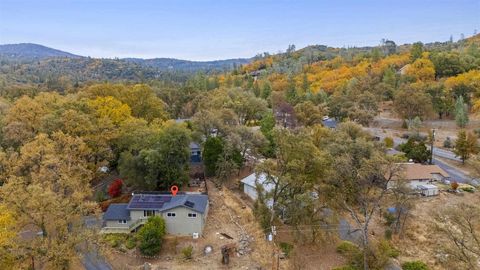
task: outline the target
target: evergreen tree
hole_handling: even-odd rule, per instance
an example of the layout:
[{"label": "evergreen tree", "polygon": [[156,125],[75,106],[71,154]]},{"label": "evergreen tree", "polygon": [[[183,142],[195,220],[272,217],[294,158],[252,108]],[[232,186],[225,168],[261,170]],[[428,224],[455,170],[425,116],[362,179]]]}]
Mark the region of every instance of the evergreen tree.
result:
[{"label": "evergreen tree", "polygon": [[457,99],[457,101],[455,107],[455,119],[458,127],[464,128],[467,124],[469,120],[468,115],[468,113],[465,102],[464,101],[463,96],[459,96]]}]

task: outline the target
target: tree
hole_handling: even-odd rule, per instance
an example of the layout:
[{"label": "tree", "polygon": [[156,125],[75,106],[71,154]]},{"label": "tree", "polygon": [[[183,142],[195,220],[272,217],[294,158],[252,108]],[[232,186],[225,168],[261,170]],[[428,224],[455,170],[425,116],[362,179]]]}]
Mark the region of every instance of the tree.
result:
[{"label": "tree", "polygon": [[218,160],[223,152],[224,148],[224,143],[222,139],[218,137],[208,137],[204,144],[203,151],[202,155],[205,167],[205,173],[207,176],[211,176],[215,175]]},{"label": "tree", "polygon": [[370,234],[369,229],[371,221],[387,193],[389,183],[393,178],[398,176],[399,169],[394,160],[385,156],[383,152],[375,148],[372,142],[368,142],[363,136],[358,138],[345,134],[343,135],[337,135],[340,143],[344,145],[341,149],[331,149],[336,152],[331,153],[334,157],[333,168],[342,168],[342,170],[333,170],[330,179],[333,179],[327,182],[328,192],[325,194],[331,194],[330,203],[331,205],[349,213],[362,237],[361,247],[363,251],[363,269],[369,269],[369,263],[368,258],[372,255],[372,251],[369,236]]},{"label": "tree", "polygon": [[273,131],[275,126],[275,119],[272,112],[268,112],[264,114],[260,123],[260,130],[268,142],[262,147],[260,151],[265,157],[270,158],[274,156],[275,150],[275,143],[273,135]]},{"label": "tree", "polygon": [[477,137],[472,133],[468,133],[468,136],[466,132],[467,131],[461,130],[457,133],[457,139],[455,142],[454,152],[457,156],[461,158],[463,165],[467,159],[468,160],[471,155],[474,154],[478,153],[478,146]]},{"label": "tree", "polygon": [[4,204],[0,204],[0,268],[5,269],[15,269],[14,265],[15,261],[14,254],[12,254],[12,246],[14,246],[15,238],[17,233],[15,229],[17,225],[16,219],[13,214]]},{"label": "tree", "polygon": [[231,175],[236,172],[240,169],[243,163],[243,158],[240,152],[235,147],[235,146],[228,142],[226,142],[223,147],[221,155],[218,158],[216,162],[215,175],[220,182],[221,180],[220,184],[226,182]]},{"label": "tree", "polygon": [[420,59],[416,59],[413,63],[408,66],[405,72],[405,74],[414,78],[417,80],[424,81],[429,81],[434,80],[435,76],[435,69],[434,65],[429,59],[423,58],[418,58]]},{"label": "tree", "polygon": [[422,126],[422,122],[421,120],[417,115],[413,120],[408,123],[408,128],[411,133],[412,136],[415,137],[419,137],[420,133],[420,129]]},{"label": "tree", "polygon": [[478,239],[480,239],[480,208],[476,205],[461,203],[460,205],[450,206],[443,209],[435,214],[434,224],[434,228],[436,232],[438,247],[445,255],[446,263],[449,269],[479,269],[478,260],[480,257],[480,243]]},{"label": "tree", "polygon": [[190,131],[182,125],[176,124],[166,124],[163,128],[161,133],[152,146],[141,150],[137,153],[132,153],[128,151],[124,151],[120,156],[118,169],[126,181],[131,185],[151,190],[159,189],[168,191],[171,185],[184,185],[188,180],[188,172],[190,157]]},{"label": "tree", "polygon": [[265,201],[272,201],[272,214],[267,226],[271,226],[278,213],[292,203],[292,199],[296,196],[312,190],[313,186],[325,177],[327,168],[329,163],[329,159],[325,152],[320,151],[313,143],[310,136],[306,133],[302,133],[296,134],[287,129],[280,129],[274,131],[274,138],[277,146],[276,159],[269,159],[257,165],[256,170],[257,174],[264,174],[266,178],[263,185],[271,185],[272,189],[265,194]]},{"label": "tree", "polygon": [[458,127],[463,128],[467,125],[469,120],[468,116],[468,112],[466,106],[466,105],[464,102],[463,96],[459,96],[457,99],[457,101],[455,107],[455,117],[456,123]]},{"label": "tree", "polygon": [[167,115],[165,111],[165,105],[163,101],[159,98],[156,95],[153,91],[150,86],[143,84],[137,84],[132,87],[128,87],[124,94],[123,92],[119,98],[123,102],[129,105],[130,108],[134,117],[142,118],[149,122],[153,121],[155,119],[159,119],[163,120],[167,119]]},{"label": "tree", "polygon": [[314,105],[311,101],[307,101],[299,103],[294,107],[295,111],[295,114],[299,122],[305,126],[311,126],[315,124],[321,124],[323,116],[324,116],[328,113],[326,113],[326,108],[323,106],[318,106]]},{"label": "tree", "polygon": [[99,117],[109,119],[113,124],[117,125],[130,118],[131,116],[131,110],[129,106],[110,96],[106,97],[98,97],[95,99],[90,101],[89,104],[96,112]]},{"label": "tree", "polygon": [[383,44],[384,54],[389,55],[396,53],[396,43],[394,41],[390,40],[384,40]]},{"label": "tree", "polygon": [[421,42],[414,42],[410,51],[411,57],[411,61],[414,61],[419,58],[422,57],[423,51],[423,43]]},{"label": "tree", "polygon": [[16,217],[17,222],[16,229],[20,231],[27,230],[35,234],[41,232],[40,236],[28,241],[15,241],[18,245],[12,252],[19,255],[16,259],[23,260],[23,256],[34,257],[38,265],[51,269],[67,269],[70,259],[76,255],[79,244],[85,240],[94,241],[84,226],[84,216],[95,213],[96,205],[90,202],[91,193],[90,182],[92,178],[92,173],[89,169],[90,150],[80,138],[71,137],[60,132],[56,132],[50,136],[43,134],[36,135],[35,139],[21,147],[18,154],[9,158],[13,163],[5,183],[0,190],[3,202]]},{"label": "tree", "polygon": [[153,256],[159,253],[162,247],[163,242],[163,238],[166,233],[166,227],[164,219],[160,216],[151,216],[139,231],[137,235],[140,241],[139,249],[141,253],[147,256]]},{"label": "tree", "polygon": [[105,98],[112,97],[127,105],[130,109],[133,116],[145,119],[149,122],[156,118],[164,120],[166,119],[166,113],[164,110],[165,105],[161,99],[157,97],[153,91],[148,85],[142,84],[138,84],[127,86],[120,84],[112,84],[106,83],[104,84],[95,84],[88,87],[81,93],[91,98]]},{"label": "tree", "polygon": [[121,179],[116,179],[109,185],[108,190],[108,194],[113,198],[117,197],[120,195],[121,195],[123,183]]},{"label": "tree", "polygon": [[424,141],[418,141],[413,138],[409,138],[407,142],[399,145],[399,149],[403,152],[404,152],[407,158],[413,160],[414,162],[423,163],[427,162],[430,158],[431,156],[431,152],[427,148]]},{"label": "tree", "polygon": [[465,70],[461,63],[460,58],[458,53],[454,52],[440,52],[432,54],[431,58],[433,63],[435,67],[436,75],[438,77],[447,77],[454,76],[461,73],[465,72]]},{"label": "tree", "polygon": [[397,113],[402,117],[410,121],[417,116],[421,118],[424,118],[429,115],[432,110],[432,106],[430,97],[426,94],[420,91],[418,91],[412,88],[406,88],[401,90],[395,95],[394,104],[394,108]]}]

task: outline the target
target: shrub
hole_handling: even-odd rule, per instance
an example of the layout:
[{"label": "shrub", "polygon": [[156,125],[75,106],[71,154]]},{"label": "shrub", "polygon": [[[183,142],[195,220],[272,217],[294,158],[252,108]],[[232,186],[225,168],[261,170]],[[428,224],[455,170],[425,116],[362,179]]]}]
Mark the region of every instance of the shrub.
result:
[{"label": "shrub", "polygon": [[396,220],[396,216],[394,214],[387,211],[388,212],[385,212],[384,216],[386,225],[389,226],[391,226]]},{"label": "shrub", "polygon": [[129,237],[126,242],[125,245],[125,246],[127,249],[131,249],[135,248],[137,243],[136,244],[136,239],[133,237]]},{"label": "shrub", "polygon": [[139,247],[140,251],[143,255],[152,256],[157,254],[161,249],[163,241],[163,237],[164,237],[166,233],[166,229],[165,222],[163,218],[159,216],[151,216],[147,221],[144,226],[140,229],[137,235],[140,241]]},{"label": "shrub", "polygon": [[185,260],[189,260],[192,259],[193,251],[193,246],[191,245],[188,246],[183,248],[181,251],[183,255],[183,257]]},{"label": "shrub", "polygon": [[480,136],[480,128],[476,128],[475,130],[474,128],[474,132],[479,138]]},{"label": "shrub", "polygon": [[462,187],[461,190],[466,192],[473,193],[474,193],[475,189],[472,187]]},{"label": "shrub", "polygon": [[452,182],[451,185],[452,190],[454,190],[454,191],[458,189],[459,185],[457,182]]},{"label": "shrub", "polygon": [[348,265],[347,266],[343,266],[334,268],[331,270],[358,270],[359,268],[354,266]]},{"label": "shrub", "polygon": [[385,238],[389,240],[392,238],[392,234],[393,234],[392,230],[389,228],[385,230]]},{"label": "shrub", "polygon": [[105,240],[112,248],[116,248],[123,244],[125,240],[125,235],[119,234],[107,234],[104,238]]},{"label": "shrub", "polygon": [[394,140],[390,137],[385,137],[384,142],[386,147],[389,148],[393,148],[394,146]]},{"label": "shrub", "polygon": [[452,142],[450,138],[451,137],[447,137],[443,143],[443,146],[446,148],[452,148],[453,146]]},{"label": "shrub", "polygon": [[336,247],[337,252],[343,255],[349,254],[350,253],[359,252],[359,248],[354,244],[351,242],[347,241],[343,241]]},{"label": "shrub", "polygon": [[402,265],[402,269],[405,270],[427,270],[429,269],[427,265],[423,262],[419,261],[410,261],[412,262],[407,262],[403,264]]},{"label": "shrub", "polygon": [[105,192],[102,190],[100,190],[96,192],[95,195],[95,200],[98,202],[102,202],[106,200]]},{"label": "shrub", "polygon": [[282,251],[285,255],[287,257],[289,257],[290,254],[293,249],[293,245],[289,243],[284,242],[280,242],[280,244],[279,245]]},{"label": "shrub", "polygon": [[110,185],[108,189],[108,195],[109,193],[110,197],[115,198],[121,195],[121,191],[122,189],[123,183],[121,179],[115,179]]},{"label": "shrub", "polygon": [[393,258],[397,258],[400,254],[400,253],[397,249],[392,246],[390,242],[385,240],[381,240],[378,245],[378,249],[379,253],[384,254],[388,257]]}]

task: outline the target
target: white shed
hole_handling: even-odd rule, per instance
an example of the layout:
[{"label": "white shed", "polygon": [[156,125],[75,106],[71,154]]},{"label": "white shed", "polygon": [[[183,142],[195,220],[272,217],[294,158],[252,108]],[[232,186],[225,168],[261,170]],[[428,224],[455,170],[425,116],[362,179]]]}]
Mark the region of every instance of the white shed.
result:
[{"label": "white shed", "polygon": [[437,186],[430,184],[421,184],[423,185],[418,185],[417,188],[420,192],[422,195],[427,196],[434,196],[439,194],[439,191]]},{"label": "white shed", "polygon": [[243,183],[243,190],[245,194],[253,200],[257,200],[258,196],[257,187],[257,183],[263,186],[264,192],[268,192],[274,189],[274,184],[270,183],[266,183],[266,176],[265,174],[261,174],[257,175],[256,173],[252,173],[252,174],[246,177],[241,180],[241,183]]}]

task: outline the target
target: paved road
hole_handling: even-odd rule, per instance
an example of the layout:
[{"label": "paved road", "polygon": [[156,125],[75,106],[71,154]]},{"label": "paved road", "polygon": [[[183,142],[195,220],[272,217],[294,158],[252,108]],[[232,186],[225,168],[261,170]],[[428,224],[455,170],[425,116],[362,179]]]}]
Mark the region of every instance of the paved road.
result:
[{"label": "paved road", "polygon": [[[113,269],[109,263],[106,260],[100,253],[96,247],[92,250],[88,250],[82,253],[82,262],[86,270],[111,270]],[[101,227],[101,221],[95,217],[89,217],[84,217],[84,223],[87,228]]]},{"label": "paved road", "polygon": [[[461,159],[457,157],[456,156],[452,151],[447,150],[436,147],[434,147],[433,152],[434,156],[438,156],[439,157],[448,159],[461,162]],[[378,128],[364,128],[368,131],[369,131],[376,136],[381,137],[379,138],[384,139],[386,136],[382,129]],[[408,140],[402,138],[394,137],[393,138],[395,147],[399,145],[400,144],[404,143]]]},{"label": "paved road", "polygon": [[[452,181],[456,181],[460,183],[468,183],[472,178],[456,168],[442,161],[437,158],[438,157],[455,161],[461,162],[461,159],[457,157],[453,152],[435,147],[434,146],[433,153],[433,162],[448,173],[450,174]],[[387,136],[386,135],[381,128],[364,128],[368,131],[382,139]],[[393,137],[395,147],[407,141],[406,139],[395,137]]]},{"label": "paved road", "polygon": [[86,270],[111,270],[113,269],[107,261],[101,256],[97,250],[93,250],[95,251],[90,251],[83,255],[83,257],[82,262]]},{"label": "paved road", "polygon": [[461,183],[468,183],[470,182],[472,178],[465,174],[461,171],[450,165],[436,158],[434,158],[434,163],[444,170],[450,175],[451,181],[455,181]]}]

